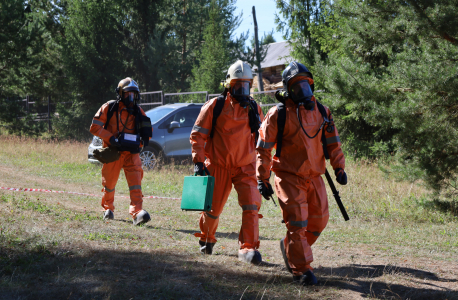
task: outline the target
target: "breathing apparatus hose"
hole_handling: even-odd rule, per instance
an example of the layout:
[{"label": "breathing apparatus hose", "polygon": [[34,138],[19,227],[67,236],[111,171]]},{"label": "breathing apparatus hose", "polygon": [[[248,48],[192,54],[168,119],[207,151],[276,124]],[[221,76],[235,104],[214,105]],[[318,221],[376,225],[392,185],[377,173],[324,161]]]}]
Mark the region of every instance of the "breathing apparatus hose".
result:
[{"label": "breathing apparatus hose", "polygon": [[325,123],[325,121],[324,120],[320,127],[316,133],[313,137],[309,136],[305,130],[302,124],[299,112],[300,107],[304,104],[303,103],[299,103],[296,110],[298,120],[301,127],[306,136],[311,139],[315,138],[322,129]]},{"label": "breathing apparatus hose", "polygon": [[[133,128],[128,128],[127,126],[130,114],[131,115],[133,114],[131,113],[130,113],[128,109],[124,108],[122,109],[120,114],[122,114],[122,111],[125,110],[128,114],[127,118],[126,119],[126,124],[123,123],[122,119],[122,117],[120,121],[121,123],[124,127],[123,132],[125,129],[129,130],[133,130],[135,129],[135,125]],[[119,129],[118,127],[118,132],[119,130]],[[117,125],[119,126],[119,124]]]}]

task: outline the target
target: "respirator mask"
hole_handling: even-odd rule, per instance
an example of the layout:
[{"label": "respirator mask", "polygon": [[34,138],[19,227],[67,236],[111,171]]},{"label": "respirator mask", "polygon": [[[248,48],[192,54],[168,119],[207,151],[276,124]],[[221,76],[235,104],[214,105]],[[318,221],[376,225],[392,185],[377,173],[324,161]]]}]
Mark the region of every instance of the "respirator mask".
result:
[{"label": "respirator mask", "polygon": [[315,103],[316,102],[312,101],[313,93],[311,89],[309,81],[306,78],[305,80],[301,80],[293,83],[290,88],[288,93],[290,98],[297,104],[299,104],[303,105],[306,110],[313,110]]},{"label": "respirator mask", "polygon": [[250,81],[235,81],[232,85],[230,89],[230,92],[233,98],[244,108],[245,108],[249,105],[250,97]]},{"label": "respirator mask", "polygon": [[127,92],[123,92],[121,100],[127,108],[133,107],[134,104],[137,99],[137,93],[133,91],[129,91]]}]

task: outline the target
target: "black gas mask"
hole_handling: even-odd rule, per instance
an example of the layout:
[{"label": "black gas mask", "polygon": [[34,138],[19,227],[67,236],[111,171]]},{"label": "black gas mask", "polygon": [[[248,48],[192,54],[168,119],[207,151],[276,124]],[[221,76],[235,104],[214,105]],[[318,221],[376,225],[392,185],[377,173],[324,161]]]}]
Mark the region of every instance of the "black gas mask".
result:
[{"label": "black gas mask", "polygon": [[121,100],[127,108],[129,108],[133,107],[135,102],[137,99],[137,92],[133,91],[129,91],[127,92],[123,92],[121,99]]},{"label": "black gas mask", "polygon": [[315,107],[315,103],[312,99],[313,93],[312,91],[308,80],[302,80],[292,84],[288,92],[289,96],[296,104],[303,105],[306,110],[311,110]]},{"label": "black gas mask", "polygon": [[249,105],[250,97],[250,82],[248,81],[235,81],[235,83],[231,84],[230,92],[234,99],[244,108],[245,108]]}]

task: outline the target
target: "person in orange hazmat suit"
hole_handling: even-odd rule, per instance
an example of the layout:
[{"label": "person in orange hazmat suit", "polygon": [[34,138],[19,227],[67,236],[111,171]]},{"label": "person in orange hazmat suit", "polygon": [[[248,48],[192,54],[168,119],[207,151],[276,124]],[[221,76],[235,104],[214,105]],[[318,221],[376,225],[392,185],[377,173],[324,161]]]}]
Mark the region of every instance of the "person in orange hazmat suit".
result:
[{"label": "person in orange hazmat suit", "polygon": [[[210,175],[215,177],[214,191],[212,201],[211,211],[201,213],[199,225],[201,232],[194,235],[199,238],[200,251],[205,254],[212,254],[213,248],[217,240],[215,236],[221,214],[231,191],[233,184],[238,194],[238,201],[242,211],[242,223],[239,235],[239,243],[240,249],[238,255],[240,261],[257,264],[263,260],[258,250],[259,244],[259,229],[258,220],[263,216],[258,213],[261,206],[261,196],[258,191],[255,173],[256,156],[255,151],[256,135],[263,116],[260,108],[250,96],[250,88],[252,84],[253,78],[250,66],[239,60],[229,68],[224,84],[225,88],[223,95],[208,101],[203,106],[190,135],[190,141],[192,145],[192,157],[195,164],[194,171],[200,175],[204,175],[204,169],[209,171]],[[215,110],[219,100],[222,106],[219,116],[214,116]],[[216,117],[217,122],[213,123]]]},{"label": "person in orange hazmat suit", "polygon": [[[329,218],[328,203],[324,182],[321,175],[325,173],[326,167],[324,151],[327,151],[338,182],[343,185],[347,183],[347,177],[345,171],[345,159],[342,151],[340,139],[328,108],[322,106],[330,122],[326,123],[313,94],[313,76],[305,66],[297,62],[292,62],[282,73],[283,86],[287,93],[276,92],[276,98],[283,103],[286,108],[286,118],[284,124],[282,139],[280,143],[281,151],[280,156],[277,140],[279,129],[278,123],[279,115],[277,107],[270,108],[259,130],[259,139],[257,145],[257,171],[258,189],[266,199],[274,193],[269,181],[271,170],[275,172],[275,188],[287,229],[286,237],[281,240],[280,245],[287,269],[293,274],[293,280],[304,285],[317,285],[317,280],[310,265],[313,260],[312,246],[326,226]],[[271,154],[274,147],[278,150],[273,159]],[[321,143],[325,139],[325,148]]]},{"label": "person in orange hazmat suit", "polygon": [[[151,219],[149,213],[142,209],[143,198],[141,187],[141,183],[143,176],[142,162],[139,156],[140,148],[146,141],[140,141],[138,135],[138,123],[142,116],[146,116],[142,108],[138,106],[136,102],[139,98],[139,89],[137,83],[128,77],[120,81],[116,89],[117,95],[117,100],[108,102],[102,105],[94,117],[89,131],[94,135],[100,137],[103,141],[103,147],[114,146],[118,148],[121,157],[116,161],[104,164],[102,168],[102,176],[103,194],[101,204],[104,209],[104,219],[114,219],[114,202],[115,188],[121,169],[123,169],[129,186],[131,201],[129,211],[133,219],[133,225],[139,225],[147,222]],[[146,139],[149,141],[151,135]]]}]

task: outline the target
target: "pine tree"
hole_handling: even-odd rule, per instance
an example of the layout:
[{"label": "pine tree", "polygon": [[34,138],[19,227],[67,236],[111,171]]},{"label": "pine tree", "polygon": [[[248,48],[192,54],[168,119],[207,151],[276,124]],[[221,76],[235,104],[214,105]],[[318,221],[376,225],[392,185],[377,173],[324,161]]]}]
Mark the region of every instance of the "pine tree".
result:
[{"label": "pine tree", "polygon": [[34,117],[19,104],[18,100],[24,98],[28,95],[32,95],[37,107],[41,101],[47,101],[49,95],[53,99],[67,90],[60,53],[59,34],[61,27],[55,19],[59,12],[58,2],[39,1],[11,0],[0,2],[0,17],[2,24],[0,31],[0,77],[2,81],[0,88],[0,123],[12,134],[38,135],[45,131],[46,124],[42,122],[34,122]]},{"label": "pine tree", "polygon": [[421,178],[432,188],[437,191],[452,187],[457,193],[458,157],[458,68],[457,63],[458,1],[452,0],[367,1],[363,2],[342,0],[336,2],[341,19],[336,37],[340,42],[339,50],[330,55],[328,63],[319,63],[316,67],[318,76],[325,79],[326,90],[330,93],[326,100],[332,108],[337,119],[343,119],[339,126],[345,144],[350,144],[353,150],[362,150],[361,143],[375,151],[389,151],[397,154],[399,165],[392,170],[412,180]]},{"label": "pine tree", "polygon": [[221,90],[220,83],[224,78],[224,72],[227,68],[229,63],[228,58],[229,58],[227,45],[224,36],[224,27],[220,18],[219,8],[216,1],[213,0],[210,4],[208,15],[207,25],[204,31],[204,41],[200,52],[197,57],[199,64],[195,65],[192,71],[194,79],[192,83],[192,91],[208,91],[211,93],[216,93]]},{"label": "pine tree", "polygon": [[[325,58],[327,53],[322,50],[327,48],[327,44],[320,44],[326,41],[318,32],[322,30],[328,31],[332,28],[328,25],[331,21],[333,16],[332,1],[328,0],[296,0],[284,1],[280,0],[276,1],[280,14],[276,14],[275,21],[277,25],[277,29],[283,33],[283,38],[288,41],[291,46],[291,50],[290,54],[294,60],[298,61],[306,65],[313,74],[315,74],[315,66],[317,62]],[[315,87],[319,89],[323,89],[322,78],[314,76],[315,83]]]},{"label": "pine tree", "polygon": [[44,98],[50,95],[56,95],[58,87],[61,91],[65,84],[61,80],[63,76],[61,60],[59,55],[60,47],[58,38],[60,26],[56,20],[56,16],[59,12],[59,8],[46,1],[11,0],[0,2],[0,17],[2,24],[0,31],[0,77],[4,83],[0,86],[0,97],[34,95],[36,99]]}]

